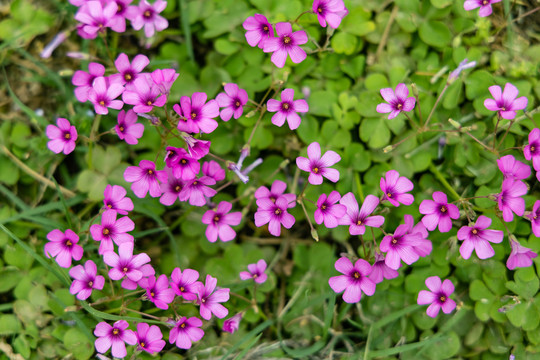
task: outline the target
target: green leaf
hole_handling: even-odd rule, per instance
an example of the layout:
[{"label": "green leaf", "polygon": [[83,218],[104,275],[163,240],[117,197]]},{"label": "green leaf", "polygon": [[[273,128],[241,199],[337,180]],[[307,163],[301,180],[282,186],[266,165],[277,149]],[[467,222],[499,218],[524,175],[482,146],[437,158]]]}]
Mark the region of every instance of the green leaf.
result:
[{"label": "green leaf", "polygon": [[21,324],[19,320],[16,316],[11,314],[6,314],[8,315],[0,315],[0,336],[5,336],[19,333],[19,332],[21,328]]},{"label": "green leaf", "polygon": [[481,280],[475,280],[470,284],[469,295],[472,299],[477,301],[490,300],[494,298],[493,294],[486,286]]},{"label": "green leaf", "polygon": [[389,145],[390,137],[390,132],[384,120],[385,119],[379,119],[367,118],[362,120],[360,128],[360,137],[363,141],[368,143],[370,148],[381,148]]},{"label": "green leaf", "polygon": [[425,22],[420,25],[419,30],[419,35],[422,40],[427,44],[431,46],[439,48],[443,48],[449,45],[453,37],[447,25],[440,21],[431,20]]},{"label": "green leaf", "polygon": [[93,355],[94,351],[94,345],[79,329],[73,328],[67,331],[64,336],[63,341],[64,345],[71,353],[78,360],[87,360]]},{"label": "green leaf", "polygon": [[331,38],[331,46],[337,54],[341,54],[352,55],[355,51],[358,42],[357,37],[351,34],[343,32],[339,32]]}]

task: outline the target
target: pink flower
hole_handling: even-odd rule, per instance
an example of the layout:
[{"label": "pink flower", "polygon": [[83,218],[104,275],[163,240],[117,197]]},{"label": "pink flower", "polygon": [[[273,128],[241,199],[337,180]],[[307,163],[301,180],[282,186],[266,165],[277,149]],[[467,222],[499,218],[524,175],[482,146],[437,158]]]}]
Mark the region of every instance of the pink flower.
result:
[{"label": "pink flower", "polygon": [[93,290],[93,289],[102,290],[104,285],[104,277],[100,275],[97,275],[97,269],[96,264],[91,260],[87,260],[83,267],[81,264],[73,267],[69,270],[69,275],[74,279],[70,287],[70,292],[73,296],[75,293],[78,300],[85,300],[89,298]]},{"label": "pink flower", "polygon": [[174,290],[169,287],[169,281],[166,275],[163,274],[158,277],[157,281],[155,276],[150,276],[146,278],[142,278],[138,283],[141,288],[146,289],[146,296],[150,301],[154,303],[156,307],[164,310],[168,310],[168,305],[174,300],[175,294]]},{"label": "pink flower", "polygon": [[263,51],[267,53],[272,52],[271,60],[278,68],[283,68],[285,64],[288,54],[294,63],[301,63],[307,56],[304,50],[298,46],[308,42],[308,38],[306,32],[302,30],[300,31],[292,32],[292,25],[287,22],[280,22],[275,25],[277,37],[270,37],[265,40],[263,44]]},{"label": "pink flower", "polygon": [[118,96],[124,92],[124,86],[118,83],[110,83],[103,77],[98,77],[94,80],[92,88],[88,91],[88,100],[94,104],[96,114],[108,115],[108,108],[119,110],[123,107],[123,102],[120,100],[115,100]]},{"label": "pink flower", "polygon": [[343,0],[314,0],[312,7],[312,11],[316,14],[319,22],[322,27],[326,27],[328,22],[329,26],[337,30],[341,22],[342,18],[348,14],[348,11],[345,7]]},{"label": "pink flower", "polygon": [[124,358],[127,354],[125,343],[132,345],[137,344],[137,335],[131,330],[127,329],[129,325],[125,320],[120,320],[115,322],[113,326],[110,325],[105,322],[98,323],[94,331],[94,335],[98,337],[95,342],[95,347],[98,353],[106,353],[112,345],[111,353],[113,357],[120,358]]},{"label": "pink flower", "polygon": [[203,206],[207,203],[205,197],[211,198],[216,195],[217,191],[209,187],[211,185],[215,185],[215,180],[207,176],[203,176],[200,178],[196,178],[187,182],[185,186],[182,190],[179,195],[179,201],[185,201],[189,200],[189,205],[199,206]]},{"label": "pink flower", "polygon": [[168,178],[167,176],[168,181],[164,183],[160,184],[160,187],[162,194],[159,201],[164,205],[169,206],[173,205],[177,199],[180,201],[185,201],[181,199],[180,193],[185,186],[185,182],[180,179],[178,179],[172,174],[172,170],[168,167],[166,171]]},{"label": "pink flower", "polygon": [[122,85],[126,85],[133,87],[135,80],[139,78],[145,78],[145,76],[141,73],[144,69],[150,62],[148,58],[144,55],[140,54],[135,56],[131,64],[129,61],[129,57],[124,53],[121,53],[114,62],[116,69],[120,72],[117,74],[110,75],[111,81],[121,83]]},{"label": "pink flower", "polygon": [[532,212],[526,216],[531,222],[532,230],[534,234],[536,237],[540,237],[540,200],[537,200],[534,205],[533,208]]},{"label": "pink flower", "polygon": [[348,303],[356,303],[361,300],[362,292],[369,296],[373,295],[377,285],[368,276],[372,271],[370,264],[366,261],[362,259],[358,259],[353,266],[351,260],[345,257],[342,257],[335,262],[335,269],[344,275],[342,275],[331,277],[329,280],[329,284],[333,291],[337,293],[343,292],[343,300]]},{"label": "pink flower", "polygon": [[137,330],[136,334],[138,346],[138,351],[143,350],[151,354],[155,353],[159,353],[164,347],[167,343],[161,338],[163,337],[162,333],[160,329],[157,325],[153,325],[149,326],[148,324],[142,322],[137,324]]},{"label": "pink flower", "polygon": [[58,155],[62,151],[66,156],[73,151],[75,147],[75,142],[78,138],[78,134],[75,126],[71,125],[67,119],[63,118],[57,118],[56,122],[58,126],[53,125],[49,124],[46,129],[46,135],[50,140],[47,145],[50,150]]},{"label": "pink flower", "polygon": [[131,199],[126,196],[126,190],[121,186],[108,184],[104,191],[104,209],[108,209],[115,210],[119,214],[123,215],[127,215],[129,211],[132,211],[134,207]]},{"label": "pink flower", "polygon": [[134,239],[133,236],[126,233],[134,229],[134,222],[127,216],[121,218],[117,220],[117,213],[113,210],[107,210],[103,212],[101,220],[101,225],[97,224],[90,225],[90,232],[94,241],[100,241],[99,254],[102,255],[106,252],[114,250],[113,241],[118,245],[125,243],[133,243]]},{"label": "pink flower", "polygon": [[406,193],[410,191],[414,188],[413,183],[407,178],[403,176],[401,178],[398,172],[394,170],[390,170],[385,174],[385,178],[380,178],[380,187],[383,193],[383,200],[389,201],[391,204],[397,207],[401,204],[406,205],[411,205],[414,201],[413,195]]},{"label": "pink flower", "polygon": [[280,236],[281,232],[281,225],[288,229],[289,229],[295,224],[295,218],[287,212],[288,206],[288,200],[284,197],[279,197],[273,202],[267,198],[262,198],[257,200],[257,204],[258,208],[255,214],[255,225],[259,227],[268,223],[268,231],[275,236]]},{"label": "pink flower", "polygon": [[190,155],[193,159],[198,160],[202,158],[208,154],[212,142],[206,140],[196,139],[192,136],[187,134],[182,136],[186,143],[188,147],[188,151]]},{"label": "pink flower", "polygon": [[383,279],[392,279],[398,277],[399,275],[398,271],[391,268],[387,266],[385,262],[385,258],[384,254],[381,254],[375,251],[375,262],[372,266],[372,270],[368,277],[376,284],[377,284],[383,281]]},{"label": "pink flower", "polygon": [[123,110],[119,112],[117,120],[118,124],[115,126],[115,130],[118,136],[121,140],[125,140],[127,144],[134,145],[138,143],[138,139],[142,137],[144,130],[144,125],[140,123],[137,123],[138,116],[134,111],[130,109],[127,113]]},{"label": "pink flower", "polygon": [[479,7],[480,7],[479,14],[480,17],[486,17],[492,14],[492,8],[491,4],[496,3],[502,1],[500,0],[465,0],[464,5],[464,9],[468,11],[475,9]]},{"label": "pink flower", "polygon": [[128,6],[133,0],[110,0],[110,2],[115,3],[117,7],[117,11],[112,20],[116,22],[116,26],[112,29],[116,32],[122,33],[125,32],[126,26],[126,18]]},{"label": "pink flower", "polygon": [[474,249],[477,255],[481,259],[486,259],[495,255],[495,252],[489,242],[498,243],[502,242],[504,235],[503,231],[495,230],[485,230],[491,225],[492,219],[482,215],[478,217],[475,226],[464,226],[459,229],[457,235],[457,239],[464,241],[460,248],[460,254],[465,259],[469,259]]},{"label": "pink flower", "polygon": [[456,205],[448,203],[446,194],[437,190],[432,196],[434,200],[423,200],[419,208],[419,213],[426,215],[422,218],[422,222],[429,231],[433,231],[438,226],[439,232],[449,232],[452,227],[452,223],[451,219],[459,219],[459,210]]},{"label": "pink flower", "polygon": [[181,349],[190,349],[193,342],[199,341],[204,335],[204,331],[200,328],[203,324],[201,320],[195,317],[190,317],[189,319],[185,317],[181,317],[176,323],[175,325],[171,330],[169,336],[169,340],[170,344],[176,343],[176,346]]},{"label": "pink flower", "polygon": [[537,171],[540,171],[540,128],[535,128],[529,133],[528,140],[529,143],[523,148],[525,159],[529,161],[532,160],[534,169]]},{"label": "pink flower", "polygon": [[498,167],[503,174],[505,178],[512,178],[518,180],[522,180],[528,178],[531,174],[530,167],[526,164],[515,159],[513,155],[507,155],[497,160]]},{"label": "pink flower", "polygon": [[272,123],[277,126],[281,127],[284,123],[286,119],[291,130],[297,129],[301,123],[301,119],[297,112],[306,113],[309,109],[308,105],[305,100],[301,99],[294,101],[294,90],[289,88],[283,90],[281,93],[281,101],[273,99],[268,100],[267,105],[267,110],[270,112],[277,112],[272,117]]},{"label": "pink flower", "polygon": [[280,180],[275,180],[272,184],[270,191],[267,187],[263,186],[260,187],[256,190],[254,195],[257,200],[265,198],[273,202],[275,202],[279,197],[283,197],[286,199],[288,208],[293,208],[296,204],[296,195],[291,193],[285,194],[284,193],[287,187],[286,183]]},{"label": "pink flower", "polygon": [[156,69],[150,74],[151,78],[158,88],[160,90],[161,94],[168,95],[173,84],[179,75],[174,69]]},{"label": "pink flower", "polygon": [[138,7],[132,5],[128,10],[127,16],[131,21],[132,26],[135,30],[139,30],[144,26],[145,37],[149,38],[152,37],[156,31],[162,31],[168,27],[168,21],[158,14],[162,12],[167,7],[167,2],[162,0],[156,0],[152,5],[145,0],[140,0]]},{"label": "pink flower", "polygon": [[90,62],[88,66],[89,72],[86,72],[81,70],[77,70],[74,74],[72,78],[72,84],[76,87],[74,91],[76,98],[81,102],[86,102],[88,99],[88,94],[92,87],[94,80],[98,77],[103,77],[105,73],[105,67],[98,63]]},{"label": "pink flower", "polygon": [[243,106],[247,104],[248,98],[247,92],[243,89],[239,89],[238,85],[234,83],[228,83],[224,85],[225,93],[221,93],[217,95],[216,100],[221,108],[223,108],[220,113],[220,116],[223,121],[228,121],[234,114],[234,118],[237,119],[242,115],[243,111]]},{"label": "pink flower", "polygon": [[197,176],[200,171],[200,164],[197,159],[195,159],[183,148],[178,148],[170,146],[166,148],[167,152],[167,155],[165,160],[167,167],[171,169],[172,173],[175,178],[180,179],[184,181],[193,180]]},{"label": "pink flower", "polygon": [[342,218],[347,212],[347,208],[343,205],[337,203],[341,198],[340,194],[336,191],[332,191],[328,196],[325,194],[321,194],[317,202],[317,209],[314,214],[314,218],[317,224],[321,224],[324,222],[325,227],[330,228],[336,228],[339,224],[338,219]]},{"label": "pink flower", "polygon": [[501,87],[496,85],[490,86],[489,90],[494,99],[486,99],[484,102],[485,107],[489,110],[498,112],[501,117],[505,119],[514,119],[516,115],[516,111],[526,109],[529,100],[525,97],[516,98],[518,94],[518,90],[512,83],[506,83],[504,90],[501,94]]},{"label": "pink flower", "polygon": [[506,266],[511,270],[522,267],[530,267],[533,263],[532,259],[537,257],[538,255],[530,249],[520,245],[518,241],[510,237],[510,242],[512,250],[510,255],[507,260]]},{"label": "pink flower", "polygon": [[123,289],[133,290],[137,288],[137,284],[143,277],[147,277],[155,274],[155,272],[151,265],[147,264],[152,259],[145,253],[133,255],[133,251],[134,243],[130,242],[119,244],[117,255],[114,251],[108,251],[103,254],[104,262],[111,267],[108,274],[111,279],[116,281],[117,280],[124,279],[121,285]]},{"label": "pink flower", "polygon": [[198,295],[196,295],[199,284],[202,284],[198,281],[199,274],[196,270],[186,269],[182,272],[181,268],[175,268],[172,273],[171,276],[170,284],[176,295],[183,297],[187,301],[191,301],[196,299]]},{"label": "pink flower", "polygon": [[192,97],[182,96],[180,100],[180,104],[174,104],[173,109],[180,117],[178,124],[178,130],[190,133],[197,133],[201,132],[206,133],[211,133],[217,128],[218,124],[214,118],[219,115],[219,106],[216,100],[211,100],[206,103],[207,97],[206,93],[195,92]]},{"label": "pink flower", "polygon": [[408,97],[409,92],[405,84],[401,83],[396,86],[395,94],[392,88],[384,88],[380,90],[381,95],[387,103],[381,103],[377,105],[376,111],[379,113],[390,113],[387,119],[393,119],[402,111],[408,112],[414,109],[416,100],[414,97]]},{"label": "pink flower", "polygon": [[321,158],[321,149],[318,142],[313,142],[308,147],[307,152],[308,158],[302,157],[297,157],[296,162],[297,166],[302,170],[310,173],[308,180],[312,185],[320,185],[323,181],[323,176],[334,183],[338,181],[340,175],[338,170],[329,168],[341,160],[341,157],[335,152],[331,150],[327,151]]},{"label": "pink flower", "polygon": [[202,167],[202,171],[205,176],[212,178],[216,182],[220,181],[225,179],[225,171],[216,161],[212,160],[208,162],[204,162]]},{"label": "pink flower", "polygon": [[525,209],[525,201],[522,197],[528,192],[527,186],[524,182],[508,178],[503,181],[501,193],[497,195],[497,199],[499,210],[503,212],[503,218],[505,222],[513,221],[514,216],[513,213],[519,216],[523,216]]},{"label": "pink flower", "polygon": [[254,16],[248,18],[243,22],[243,26],[246,31],[245,37],[249,45],[253,47],[257,46],[262,49],[266,40],[274,37],[274,31],[271,23],[268,22],[267,18],[263,15],[259,14],[255,14]]},{"label": "pink flower", "polygon": [[137,197],[144,198],[149,191],[151,197],[158,197],[162,195],[159,182],[164,183],[167,181],[167,175],[165,171],[161,170],[156,170],[154,162],[147,160],[141,160],[138,167],[136,166],[131,166],[127,167],[124,173],[124,179],[128,182],[134,183],[130,187]]},{"label": "pink flower", "polygon": [[71,267],[72,259],[78,261],[82,258],[83,252],[83,248],[77,244],[79,240],[79,236],[70,229],[67,229],[64,233],[58,229],[54,229],[46,235],[49,242],[44,247],[45,256],[49,258],[54,257],[60,267],[67,268]]},{"label": "pink flower", "polygon": [[454,292],[454,285],[450,280],[446,279],[441,284],[441,279],[437,276],[427,277],[425,283],[430,291],[422,290],[419,293],[417,301],[418,305],[425,305],[430,304],[427,310],[427,315],[433,318],[437,316],[441,308],[445,314],[449,314],[456,308],[456,302],[448,297]]},{"label": "pink flower", "polygon": [[415,262],[419,259],[419,254],[415,252],[413,247],[415,244],[416,234],[407,234],[408,227],[405,223],[398,226],[393,234],[385,235],[380,244],[380,248],[381,252],[386,253],[385,264],[390,268],[396,270],[401,266],[401,260],[409,265]]},{"label": "pink flower", "polygon": [[128,90],[124,91],[122,96],[123,100],[126,104],[134,105],[133,110],[137,113],[147,113],[151,111],[156,107],[162,107],[167,100],[165,95],[161,95],[159,88],[155,85],[150,83],[146,77],[140,77],[135,79],[132,86],[127,88]]},{"label": "pink flower", "polygon": [[424,257],[428,256],[431,252],[433,247],[431,241],[427,238],[429,234],[427,230],[422,222],[420,222],[415,225],[413,216],[407,213],[404,217],[404,221],[407,226],[407,234],[415,235],[413,245],[413,249],[420,257]]},{"label": "pink flower", "polygon": [[220,304],[229,300],[229,293],[230,289],[226,288],[216,288],[217,283],[217,279],[207,274],[205,285],[199,283],[196,291],[197,295],[197,304],[200,305],[200,314],[203,319],[210,320],[212,314],[219,318],[223,318],[228,315],[228,311],[224,306]]},{"label": "pink flower", "polygon": [[222,328],[223,331],[227,332],[232,334],[238,330],[239,326],[239,324],[243,316],[243,312],[241,312],[224,321]]},{"label": "pink flower", "polygon": [[232,229],[230,225],[236,226],[240,224],[242,217],[242,212],[237,212],[229,213],[232,208],[232,203],[225,201],[221,201],[218,205],[216,210],[210,210],[206,211],[202,218],[202,223],[208,225],[205,233],[207,238],[211,242],[216,242],[217,238],[224,242],[232,240],[236,237],[236,232]]},{"label": "pink flower", "polygon": [[75,16],[75,19],[83,24],[82,29],[85,33],[91,36],[95,36],[99,32],[104,32],[107,27],[109,27],[116,31],[120,31],[122,24],[118,22],[115,16],[117,9],[117,5],[114,3],[108,3],[104,8],[100,1],[88,1],[81,6]]},{"label": "pink flower", "polygon": [[366,230],[366,226],[374,227],[378,227],[382,226],[385,220],[383,216],[378,215],[370,216],[379,204],[379,199],[373,195],[368,195],[359,211],[358,202],[351,191],[342,197],[339,204],[345,205],[347,209],[347,213],[339,220],[339,225],[349,225],[349,231],[351,235],[363,235]]},{"label": "pink flower", "polygon": [[267,275],[265,271],[267,267],[267,263],[262,259],[255,264],[248,264],[248,271],[250,272],[244,271],[240,272],[240,276],[241,280],[246,280],[253,279],[257,284],[261,284],[267,281]]}]

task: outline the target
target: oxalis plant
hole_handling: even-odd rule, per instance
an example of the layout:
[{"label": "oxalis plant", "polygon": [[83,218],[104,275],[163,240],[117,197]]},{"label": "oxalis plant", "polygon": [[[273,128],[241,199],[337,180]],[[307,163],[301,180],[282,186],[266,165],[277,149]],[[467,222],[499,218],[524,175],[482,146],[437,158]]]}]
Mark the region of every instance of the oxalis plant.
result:
[{"label": "oxalis plant", "polygon": [[[46,9],[34,9],[31,2],[13,1],[9,19],[0,22],[0,31],[8,50],[45,72],[63,93],[65,104],[36,111],[18,97],[16,79],[4,71],[8,98],[30,118],[31,129],[18,127],[8,116],[2,127],[2,167],[1,244],[4,254],[0,284],[0,349],[2,358],[149,359],[205,358],[478,359],[533,359],[539,357],[540,283],[535,267],[540,235],[540,202],[537,197],[540,174],[540,150],[538,60],[537,5],[498,0],[361,2],[344,0],[226,2],[211,1],[81,0],[50,4],[68,18],[59,22],[66,30],[48,37],[38,59],[23,46],[42,32],[28,28],[21,37],[7,34],[30,11],[49,30],[53,21]],[[32,134],[32,146],[20,140]],[[53,71],[56,59],[64,65]],[[518,24],[531,24],[528,32]]]}]

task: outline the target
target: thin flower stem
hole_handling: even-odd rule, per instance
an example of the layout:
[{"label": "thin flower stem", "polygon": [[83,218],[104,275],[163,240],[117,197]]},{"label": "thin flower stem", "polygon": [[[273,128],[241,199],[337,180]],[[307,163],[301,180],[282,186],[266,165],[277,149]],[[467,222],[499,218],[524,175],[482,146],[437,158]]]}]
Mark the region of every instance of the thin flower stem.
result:
[{"label": "thin flower stem", "polygon": [[[501,117],[499,112],[497,112],[497,120],[493,134],[493,152],[497,151],[496,150],[496,138],[498,127]],[[507,128],[507,132],[509,130],[510,126]]]},{"label": "thin flower stem", "polygon": [[231,292],[230,291],[230,295],[234,296],[250,304],[252,304],[252,300],[250,300],[247,298],[241,295]]},{"label": "thin flower stem", "polygon": [[[509,124],[509,125],[506,130],[503,136],[503,137],[497,146],[497,149],[501,146],[509,132],[510,129],[514,122],[514,120],[512,119]],[[494,142],[495,140],[495,135],[494,137]]]},{"label": "thin flower stem", "polygon": [[155,320],[161,321],[161,318],[142,312],[128,308],[123,307],[122,309],[128,311],[142,315]]},{"label": "thin flower stem", "polygon": [[292,22],[297,24],[300,18],[304,15],[309,13],[313,13],[312,12],[311,10],[306,10],[308,11],[305,11],[299,14],[295,20]]},{"label": "thin flower stem", "polygon": [[228,181],[228,182],[224,184],[215,191],[218,193],[232,184],[232,181]]},{"label": "thin flower stem", "polygon": [[461,197],[452,187],[447,181],[439,170],[432,164],[430,164],[429,168],[430,170],[435,176],[445,187],[453,196],[456,199],[460,199]]},{"label": "thin flower stem", "polygon": [[465,133],[478,143],[484,147],[487,150],[493,153],[497,150],[493,150],[486,145],[469,132],[467,131],[465,131]]},{"label": "thin flower stem", "polygon": [[262,119],[264,114],[266,111],[266,105],[263,105],[258,119],[254,126],[254,127],[251,132],[247,142],[245,146],[243,147],[248,147],[249,149],[252,140],[254,136],[255,132],[259,125]]},{"label": "thin flower stem", "polygon": [[228,161],[214,154],[209,152],[208,155],[224,163],[225,165]]},{"label": "thin flower stem", "polygon": [[429,123],[439,103],[447,89],[449,85],[449,83],[447,82],[444,87],[441,93],[437,99],[427,119],[423,126],[424,129],[427,129],[427,126]]},{"label": "thin flower stem", "polygon": [[[88,304],[93,307],[100,304],[115,301],[119,299],[118,295],[113,297],[108,297],[100,299],[97,301],[93,303]],[[147,291],[145,290],[138,290],[140,291],[135,291],[124,295],[126,296],[126,297],[140,294],[141,293]]]},{"label": "thin flower stem", "polygon": [[388,40],[389,32],[390,34],[391,27],[398,13],[399,8],[395,5],[392,10],[387,23],[383,32],[382,36],[375,54],[374,58],[372,58],[370,63],[372,64],[376,63],[385,47]]},{"label": "thin flower stem", "polygon": [[413,122],[413,119],[405,112],[402,113],[405,115],[409,122],[412,128],[416,130],[417,128],[418,130],[418,126],[414,120]]},{"label": "thin flower stem", "polygon": [[302,200],[298,200],[303,210],[307,220],[310,227],[310,230],[313,231],[315,230],[313,226],[309,215]]},{"label": "thin flower stem", "polygon": [[[108,275],[107,278],[108,278],[111,289],[112,296],[115,297],[115,293],[113,284],[112,280]],[[105,266],[107,274],[109,273],[109,269],[107,264],[105,264]]]}]

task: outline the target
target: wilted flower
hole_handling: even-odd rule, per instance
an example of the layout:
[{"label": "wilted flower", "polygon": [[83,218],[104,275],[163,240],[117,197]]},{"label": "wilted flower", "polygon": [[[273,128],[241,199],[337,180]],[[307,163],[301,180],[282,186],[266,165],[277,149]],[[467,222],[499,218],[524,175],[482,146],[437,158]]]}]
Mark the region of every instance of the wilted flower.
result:
[{"label": "wilted flower", "polygon": [[223,331],[231,333],[231,334],[237,331],[239,327],[239,324],[243,316],[243,312],[241,312],[224,321],[222,328]]},{"label": "wilted flower", "polygon": [[532,259],[537,257],[538,255],[530,249],[523,246],[516,240],[514,240],[511,235],[510,239],[510,243],[512,251],[509,257],[508,257],[506,265],[507,265],[508,269],[513,270],[516,268],[532,266],[533,262]]}]

